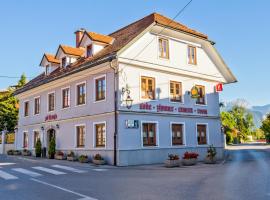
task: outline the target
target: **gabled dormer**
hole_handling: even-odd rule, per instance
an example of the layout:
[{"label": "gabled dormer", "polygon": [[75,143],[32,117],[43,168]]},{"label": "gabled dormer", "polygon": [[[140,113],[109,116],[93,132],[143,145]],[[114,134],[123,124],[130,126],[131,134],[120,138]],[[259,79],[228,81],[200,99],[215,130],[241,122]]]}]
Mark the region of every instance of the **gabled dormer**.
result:
[{"label": "gabled dormer", "polygon": [[44,67],[45,74],[48,75],[60,66],[60,61],[57,59],[56,59],[54,55],[45,53],[42,58],[41,63],[40,61],[40,66]]},{"label": "gabled dormer", "polygon": [[85,49],[84,56],[85,57],[90,57],[94,55],[104,48],[105,47],[112,44],[114,42],[114,38],[109,36],[100,34],[93,32],[87,32],[86,30],[82,29],[79,30],[75,32],[76,36],[76,45],[78,48],[80,47]]},{"label": "gabled dormer", "polygon": [[59,45],[57,52],[55,56],[55,58],[59,60],[60,62],[60,66],[65,68],[67,66],[70,64],[75,62],[78,58],[82,57],[85,51],[83,48],[76,48],[68,46],[63,45]]}]

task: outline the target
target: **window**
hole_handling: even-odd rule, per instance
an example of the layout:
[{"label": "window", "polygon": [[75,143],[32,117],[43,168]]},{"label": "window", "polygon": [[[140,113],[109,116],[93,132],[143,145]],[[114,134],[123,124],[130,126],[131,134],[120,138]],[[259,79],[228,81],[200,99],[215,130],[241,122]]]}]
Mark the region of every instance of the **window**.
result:
[{"label": "window", "polygon": [[76,126],[76,133],[77,147],[81,148],[84,147],[85,147],[85,127],[84,125],[82,126]]},{"label": "window", "polygon": [[196,65],[197,63],[197,62],[196,47],[192,46],[188,46],[188,63],[191,64]]},{"label": "window", "polygon": [[63,57],[62,60],[62,67],[66,67],[67,62],[66,61],[66,57]]},{"label": "window", "polygon": [[173,102],[182,102],[182,86],[181,82],[170,81],[170,101]]},{"label": "window", "polygon": [[62,89],[62,108],[68,108],[70,105],[70,88],[64,88],[66,89]]},{"label": "window", "polygon": [[143,146],[156,146],[156,124],[154,123],[144,123],[142,124],[143,134]]},{"label": "window", "polygon": [[34,131],[34,135],[33,146],[35,148],[37,141],[40,136],[39,137],[39,132],[38,131]]},{"label": "window", "polygon": [[87,46],[86,51],[86,56],[89,57],[93,55],[93,50],[92,46],[93,48],[92,44],[91,44]]},{"label": "window", "polygon": [[206,125],[200,124],[198,125],[197,126],[197,139],[198,145],[203,145],[207,144],[207,130],[206,132],[207,127]]},{"label": "window", "polygon": [[160,58],[164,58],[169,59],[169,43],[167,39],[159,38],[159,56]]},{"label": "window", "polygon": [[28,136],[27,132],[24,132],[23,135],[23,148],[27,148],[28,146]]},{"label": "window", "polygon": [[103,78],[99,78],[95,80],[95,85],[96,95],[95,93],[96,97],[96,101],[104,100],[105,99],[106,89],[106,82],[105,77],[101,77]]},{"label": "window", "polygon": [[50,112],[55,110],[55,93],[52,93],[48,94],[48,111]]},{"label": "window", "polygon": [[141,97],[144,99],[150,99],[154,100],[155,98],[155,79],[150,77],[141,77]]},{"label": "window", "polygon": [[47,76],[50,72],[50,65],[48,65],[50,64],[46,65],[46,71],[45,72]]},{"label": "window", "polygon": [[82,105],[86,103],[86,84],[84,83],[77,85],[77,105]]},{"label": "window", "polygon": [[40,97],[38,97],[34,99],[34,114],[36,115],[40,114]]},{"label": "window", "polygon": [[183,124],[173,124],[171,125],[172,137],[172,145],[182,145],[184,144],[183,135]]},{"label": "window", "polygon": [[98,123],[100,124],[95,124],[95,141],[96,145],[94,146],[99,147],[105,147],[106,141],[106,124],[104,123]]},{"label": "window", "polygon": [[196,101],[196,104],[205,105],[206,104],[205,99],[205,87],[200,85],[196,85],[197,89],[198,87],[199,96]]},{"label": "window", "polygon": [[25,117],[29,116],[29,101],[26,101],[24,104],[24,115]]}]

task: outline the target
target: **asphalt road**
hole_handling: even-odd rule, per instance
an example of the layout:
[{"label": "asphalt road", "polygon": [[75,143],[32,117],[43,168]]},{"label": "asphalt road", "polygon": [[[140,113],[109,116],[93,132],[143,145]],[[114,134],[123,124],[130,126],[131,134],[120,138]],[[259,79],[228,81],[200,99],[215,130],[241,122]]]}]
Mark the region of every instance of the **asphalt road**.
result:
[{"label": "asphalt road", "polygon": [[98,167],[88,164],[83,164],[64,161],[49,160],[10,156],[0,156],[0,199],[7,200],[90,200],[96,199],[101,200],[182,200],[218,200],[226,199],[239,200],[251,200],[270,199],[270,147],[263,145],[251,145],[233,146],[228,149],[228,158],[225,163],[210,165],[200,164],[190,167],[184,167],[168,169],[160,165],[141,166],[131,167],[112,167],[108,166]]}]

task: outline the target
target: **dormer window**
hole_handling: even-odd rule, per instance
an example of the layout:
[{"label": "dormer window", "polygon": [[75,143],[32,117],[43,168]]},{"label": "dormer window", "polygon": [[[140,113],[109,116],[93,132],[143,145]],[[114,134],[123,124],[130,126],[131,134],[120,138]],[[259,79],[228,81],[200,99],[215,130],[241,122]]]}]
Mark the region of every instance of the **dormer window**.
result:
[{"label": "dormer window", "polygon": [[50,74],[50,65],[48,64],[46,65],[45,74],[48,75]]},{"label": "dormer window", "polygon": [[66,65],[66,57],[63,57],[62,60],[62,67],[65,67]]},{"label": "dormer window", "polygon": [[87,57],[91,57],[93,54],[93,45],[91,44],[92,45],[88,45],[86,49],[86,55]]}]

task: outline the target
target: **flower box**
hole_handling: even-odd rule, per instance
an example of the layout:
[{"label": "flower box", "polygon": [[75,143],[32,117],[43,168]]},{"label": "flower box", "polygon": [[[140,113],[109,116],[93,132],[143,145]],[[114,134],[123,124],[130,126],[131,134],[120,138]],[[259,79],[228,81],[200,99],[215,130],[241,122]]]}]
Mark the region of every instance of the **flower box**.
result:
[{"label": "flower box", "polygon": [[14,155],[14,150],[8,150],[7,153],[7,155]]},{"label": "flower box", "polygon": [[79,161],[79,162],[83,163],[87,163],[88,161],[88,156],[86,155],[81,155],[81,157],[80,155],[78,159]]},{"label": "flower box", "polygon": [[197,162],[197,158],[194,158],[190,159],[182,159],[182,164],[185,166],[191,166],[196,164]]},{"label": "flower box", "polygon": [[99,165],[104,165],[106,162],[104,159],[100,154],[96,154],[93,158],[92,161],[94,164]]},{"label": "flower box", "polygon": [[55,159],[58,160],[65,160],[66,159],[65,155],[55,155]]},{"label": "flower box", "polygon": [[67,160],[70,161],[77,161],[78,160],[76,156],[67,156]]},{"label": "flower box", "polygon": [[205,164],[215,164],[216,162],[216,158],[214,157],[215,158],[207,157],[206,157],[204,161]]},{"label": "flower box", "polygon": [[23,150],[22,153],[23,156],[31,156],[31,152],[28,150]]},{"label": "flower box", "polygon": [[21,155],[21,151],[17,150],[15,150],[14,152],[13,150],[13,155]]},{"label": "flower box", "polygon": [[167,159],[166,161],[165,159],[164,165],[165,163],[165,167],[169,168],[178,167],[180,166],[180,160],[171,160]]}]

